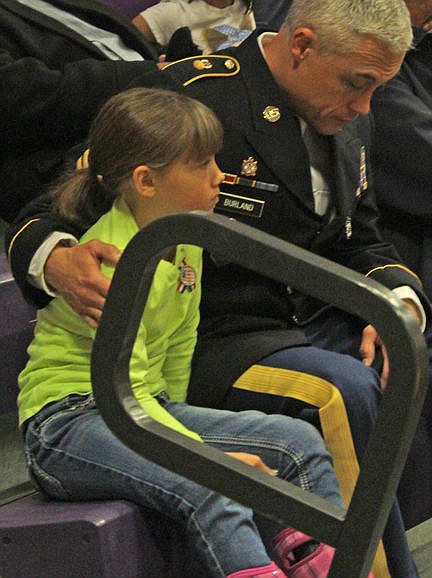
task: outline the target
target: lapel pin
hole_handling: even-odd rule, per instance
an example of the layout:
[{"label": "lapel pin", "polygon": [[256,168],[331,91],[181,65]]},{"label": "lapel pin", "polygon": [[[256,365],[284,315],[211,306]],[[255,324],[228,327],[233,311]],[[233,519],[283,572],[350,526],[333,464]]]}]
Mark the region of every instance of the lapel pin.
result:
[{"label": "lapel pin", "polygon": [[273,123],[277,122],[281,118],[281,114],[279,108],[275,106],[268,106],[263,110],[263,115],[264,119],[271,123]]},{"label": "lapel pin", "polygon": [[252,157],[247,158],[249,159],[243,160],[241,170],[241,175],[248,176],[246,177],[251,177],[256,176],[258,167],[258,162]]}]

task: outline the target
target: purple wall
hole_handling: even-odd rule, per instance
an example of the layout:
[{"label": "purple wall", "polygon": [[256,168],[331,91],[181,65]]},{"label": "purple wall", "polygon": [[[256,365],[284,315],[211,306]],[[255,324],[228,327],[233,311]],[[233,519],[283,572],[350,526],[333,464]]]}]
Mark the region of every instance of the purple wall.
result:
[{"label": "purple wall", "polygon": [[159,2],[156,0],[100,0],[100,2],[118,11],[130,19],[132,19],[142,11],[147,8]]}]

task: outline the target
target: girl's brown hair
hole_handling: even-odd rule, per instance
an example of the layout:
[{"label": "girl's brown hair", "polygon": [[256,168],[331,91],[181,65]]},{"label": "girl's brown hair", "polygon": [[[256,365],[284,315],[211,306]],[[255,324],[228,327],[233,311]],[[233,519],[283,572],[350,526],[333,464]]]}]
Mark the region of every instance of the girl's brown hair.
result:
[{"label": "girl's brown hair", "polygon": [[104,213],[110,209],[116,197],[121,195],[135,168],[140,165],[146,165],[156,170],[165,168],[184,154],[188,160],[201,160],[216,153],[222,147],[222,127],[214,113],[200,102],[178,93],[160,89],[135,88],[118,94],[110,99],[102,108],[91,127],[88,139],[89,153],[87,167],[75,171],[65,176],[52,193],[54,200],[53,210],[58,217],[84,229],[89,227]]}]

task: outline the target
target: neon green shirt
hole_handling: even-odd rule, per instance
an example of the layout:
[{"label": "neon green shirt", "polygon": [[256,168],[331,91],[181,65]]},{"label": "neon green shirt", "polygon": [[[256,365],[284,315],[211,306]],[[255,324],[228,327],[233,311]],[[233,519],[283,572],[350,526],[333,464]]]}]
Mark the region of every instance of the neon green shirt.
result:
[{"label": "neon green shirt", "polygon": [[[191,360],[196,341],[196,332],[199,319],[200,285],[202,262],[202,250],[196,246],[180,245],[176,248],[175,262],[162,261],[158,265],[138,333],[130,363],[130,375],[133,391],[138,401],[150,416],[167,426],[198,439],[198,435],[188,430],[167,412],[154,397],[165,390],[173,401],[185,401],[189,381]],[[63,299],[58,297],[52,300],[49,305],[39,312],[34,338],[28,350],[29,360],[19,377],[20,392],[18,397],[19,419],[20,425],[34,415],[48,403],[60,400],[71,394],[86,395],[91,393],[90,364],[91,349],[95,332],[67,304]],[[124,201],[119,201],[81,238],[81,242],[97,239],[114,244],[122,251],[139,228]],[[112,267],[102,266],[104,274],[111,278],[114,271]],[[182,284],[181,274],[186,275],[186,284]]]}]

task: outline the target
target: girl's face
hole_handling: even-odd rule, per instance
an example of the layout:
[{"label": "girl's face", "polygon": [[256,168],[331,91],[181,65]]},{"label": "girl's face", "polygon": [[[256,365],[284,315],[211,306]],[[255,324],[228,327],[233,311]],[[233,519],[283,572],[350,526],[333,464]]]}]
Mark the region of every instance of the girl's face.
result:
[{"label": "girl's face", "polygon": [[213,155],[204,159],[198,160],[189,160],[180,159],[174,162],[167,168],[153,173],[153,181],[159,205],[164,212],[173,213],[195,210],[210,212],[214,209],[219,199],[219,187],[224,178],[224,174],[220,170]]}]

